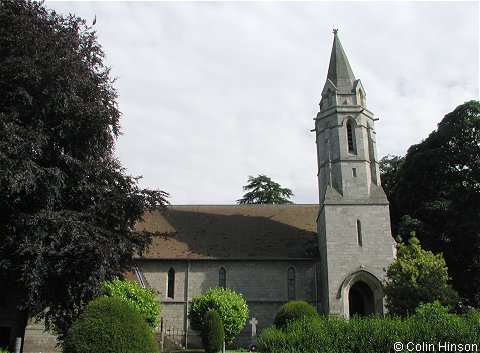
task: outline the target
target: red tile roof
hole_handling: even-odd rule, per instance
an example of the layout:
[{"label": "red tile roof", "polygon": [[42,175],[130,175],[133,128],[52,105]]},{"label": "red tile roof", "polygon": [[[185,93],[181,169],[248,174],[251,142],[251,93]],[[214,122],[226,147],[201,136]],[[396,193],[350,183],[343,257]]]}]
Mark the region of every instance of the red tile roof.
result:
[{"label": "red tile roof", "polygon": [[137,225],[138,230],[146,230],[154,232],[170,232],[172,236],[160,237],[155,237],[147,252],[141,257],[148,259],[279,259],[296,258],[315,259],[319,257],[318,252],[316,229],[316,221],[318,213],[318,205],[210,205],[206,206],[169,206],[166,212],[162,213],[158,212],[144,214],[144,220]]}]

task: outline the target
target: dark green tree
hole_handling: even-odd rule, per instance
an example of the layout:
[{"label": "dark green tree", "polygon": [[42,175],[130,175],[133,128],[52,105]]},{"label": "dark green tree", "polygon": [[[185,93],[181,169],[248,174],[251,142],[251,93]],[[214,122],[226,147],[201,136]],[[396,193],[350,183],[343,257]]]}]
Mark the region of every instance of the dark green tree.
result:
[{"label": "dark green tree", "polygon": [[392,206],[395,233],[404,236],[413,229],[425,248],[436,253],[443,252],[452,280],[453,287],[459,292],[460,296],[476,306],[480,306],[480,133],[480,101],[470,101],[459,106],[452,112],[446,115],[435,130],[421,143],[411,146],[397,175],[390,199]]},{"label": "dark green tree", "polygon": [[1,296],[13,292],[29,315],[44,318],[47,326],[62,336],[87,303],[99,294],[104,281],[120,275],[131,268],[133,254],[144,251],[150,240],[150,234],[136,231],[134,227],[145,211],[164,207],[168,195],[164,192],[140,189],[137,178],[127,175],[114,155],[114,143],[120,132],[119,122],[120,116],[116,101],[117,96],[109,70],[103,63],[104,55],[93,30],[83,19],[71,15],[65,17],[47,10],[43,4],[28,0],[1,0],[0,5],[0,270]]},{"label": "dark green tree", "polygon": [[405,157],[392,155],[387,155],[382,158],[379,163],[380,170],[381,176],[381,180],[382,186],[387,196],[389,199],[391,195],[395,186],[398,174],[405,161]]},{"label": "dark green tree", "polygon": [[293,202],[287,199],[294,195],[291,189],[281,187],[281,185],[273,181],[268,177],[264,175],[258,175],[257,177],[249,176],[247,185],[243,186],[243,191],[248,191],[241,199],[237,200],[237,204],[292,204]]},{"label": "dark green tree", "polygon": [[437,300],[444,305],[452,305],[456,303],[458,299],[458,295],[448,283],[449,278],[446,266],[442,254],[434,254],[421,248],[419,240],[413,235],[406,244],[399,239],[397,246],[397,256],[395,260],[387,269],[387,278],[384,288],[387,306],[390,314],[405,316],[414,313],[416,308],[422,303],[430,303]]},{"label": "dark green tree", "polygon": [[209,310],[205,315],[204,320],[204,324],[202,330],[202,344],[204,349],[206,353],[215,353],[222,349],[222,347],[224,340],[224,334],[223,323],[221,318],[219,314],[214,310]]}]

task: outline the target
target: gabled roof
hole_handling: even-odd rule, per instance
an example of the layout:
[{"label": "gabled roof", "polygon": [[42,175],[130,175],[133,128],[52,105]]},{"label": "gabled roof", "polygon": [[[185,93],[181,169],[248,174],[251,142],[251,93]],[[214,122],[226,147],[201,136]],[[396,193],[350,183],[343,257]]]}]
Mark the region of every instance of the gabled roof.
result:
[{"label": "gabled roof", "polygon": [[147,252],[143,254],[142,258],[151,259],[306,259],[318,259],[318,254],[316,221],[318,213],[319,205],[241,205],[175,206],[169,206],[165,213],[155,212],[145,214],[143,222],[137,224],[137,229],[155,232],[170,232],[172,236],[160,237],[155,237]]},{"label": "gabled roof", "polygon": [[353,85],[356,80],[347,58],[342,46],[336,30],[334,30],[334,38],[330,60],[327,77],[327,83],[329,79],[335,86],[338,90],[339,93],[351,93],[352,91]]}]

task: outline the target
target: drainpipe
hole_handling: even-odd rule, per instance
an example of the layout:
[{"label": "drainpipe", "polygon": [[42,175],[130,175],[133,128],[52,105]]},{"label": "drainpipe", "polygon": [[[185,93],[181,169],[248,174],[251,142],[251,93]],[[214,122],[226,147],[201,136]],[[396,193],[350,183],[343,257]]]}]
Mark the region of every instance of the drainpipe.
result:
[{"label": "drainpipe", "polygon": [[317,312],[318,312],[319,305],[318,300],[318,293],[317,276],[317,262],[314,262],[314,274],[315,292],[315,300]]},{"label": "drainpipe", "polygon": [[187,260],[187,268],[185,278],[185,309],[184,320],[185,340],[185,349],[189,348],[188,347],[188,327],[189,329],[188,320],[188,300],[189,282],[190,262],[190,260]]}]

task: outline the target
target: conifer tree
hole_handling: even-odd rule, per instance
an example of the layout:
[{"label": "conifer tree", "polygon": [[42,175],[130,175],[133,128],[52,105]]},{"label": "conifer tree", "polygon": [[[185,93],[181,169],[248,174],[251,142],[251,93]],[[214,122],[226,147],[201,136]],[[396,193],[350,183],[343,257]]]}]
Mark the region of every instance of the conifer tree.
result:
[{"label": "conifer tree", "polygon": [[291,189],[281,187],[281,185],[275,182],[265,175],[258,175],[257,177],[249,176],[247,185],[243,186],[243,191],[248,191],[241,199],[237,200],[237,204],[291,204],[294,203],[288,199],[294,195]]}]

